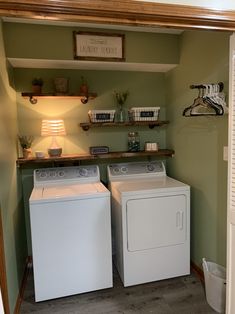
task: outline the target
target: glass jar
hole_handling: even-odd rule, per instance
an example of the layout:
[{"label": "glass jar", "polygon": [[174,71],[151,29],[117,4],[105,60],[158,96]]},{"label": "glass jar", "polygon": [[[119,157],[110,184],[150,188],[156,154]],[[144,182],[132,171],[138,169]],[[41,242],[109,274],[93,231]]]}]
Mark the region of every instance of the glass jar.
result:
[{"label": "glass jar", "polygon": [[140,140],[138,132],[129,132],[128,135],[128,151],[130,151],[135,152],[140,150]]}]

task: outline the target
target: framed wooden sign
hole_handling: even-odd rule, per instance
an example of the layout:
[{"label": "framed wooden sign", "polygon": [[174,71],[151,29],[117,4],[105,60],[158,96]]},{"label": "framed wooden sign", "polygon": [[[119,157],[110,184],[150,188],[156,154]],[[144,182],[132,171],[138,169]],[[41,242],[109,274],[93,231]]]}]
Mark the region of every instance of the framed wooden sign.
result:
[{"label": "framed wooden sign", "polygon": [[123,34],[99,33],[93,32],[74,32],[74,58],[79,60],[108,61],[125,61],[124,52],[124,45],[125,35]]}]

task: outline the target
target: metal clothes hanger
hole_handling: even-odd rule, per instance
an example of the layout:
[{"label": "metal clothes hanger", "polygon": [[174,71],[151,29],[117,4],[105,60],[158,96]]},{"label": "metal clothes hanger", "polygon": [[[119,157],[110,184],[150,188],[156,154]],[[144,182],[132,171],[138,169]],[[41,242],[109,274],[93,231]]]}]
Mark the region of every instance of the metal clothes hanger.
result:
[{"label": "metal clothes hanger", "polygon": [[222,115],[224,114],[224,110],[222,105],[220,103],[219,98],[221,97],[218,97],[217,88],[218,84],[205,84],[205,92],[204,99],[208,104],[210,106],[216,109],[217,115]]},{"label": "metal clothes hanger", "polygon": [[184,109],[183,114],[183,116],[189,117],[192,116],[218,115],[223,115],[224,113],[224,105],[226,108],[226,104],[222,96],[221,98],[219,94],[222,91],[223,87],[223,82],[216,84],[191,85],[190,88],[197,88],[199,91],[198,97],[195,99],[192,105]]},{"label": "metal clothes hanger", "polygon": [[214,105],[214,103],[210,102],[210,100],[206,98],[204,93],[203,88],[199,88],[199,92],[198,96],[194,101],[192,105],[184,109],[183,114],[183,116],[189,117],[190,116],[195,116],[214,115],[218,115],[221,113],[220,112],[217,106]]}]

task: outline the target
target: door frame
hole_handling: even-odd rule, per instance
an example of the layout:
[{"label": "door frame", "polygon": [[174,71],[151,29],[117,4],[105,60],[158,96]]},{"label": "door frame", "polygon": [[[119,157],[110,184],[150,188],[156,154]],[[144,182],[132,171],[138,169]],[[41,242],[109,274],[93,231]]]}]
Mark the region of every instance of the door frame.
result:
[{"label": "door frame", "polygon": [[235,250],[234,245],[235,237],[234,239],[235,231],[235,217],[234,194],[234,190],[235,186],[233,181],[235,170],[234,155],[235,139],[234,134],[235,126],[234,128],[235,98],[235,90],[234,86],[235,78],[235,32],[230,37],[229,69],[229,105],[228,136],[228,183],[227,206],[227,274],[226,297],[226,313],[229,314],[234,312],[235,306],[234,298],[235,280],[235,274],[233,265],[235,261]]},{"label": "door frame", "polygon": [[[95,0],[91,1],[79,0],[60,0],[56,1],[46,0],[29,0],[21,1],[10,0],[6,1],[0,1],[0,18],[6,17],[11,18],[29,19],[46,23],[55,20],[65,22],[71,22],[80,23],[80,26],[94,26],[100,24],[104,27],[109,25],[124,26],[136,26],[140,27],[165,28],[194,29],[228,31],[235,31],[235,10],[221,10],[203,7],[195,6],[156,3],[144,1],[131,0]],[[3,233],[0,222],[0,264],[1,286],[6,314],[9,314],[9,304],[7,292],[7,286],[4,255],[4,248],[1,244],[3,241]]]},{"label": "door frame", "polygon": [[4,241],[3,234],[2,215],[2,211],[0,206],[0,285],[2,296],[3,305],[5,313],[6,314],[10,314],[9,302],[8,295],[7,283],[6,270],[5,258]]}]

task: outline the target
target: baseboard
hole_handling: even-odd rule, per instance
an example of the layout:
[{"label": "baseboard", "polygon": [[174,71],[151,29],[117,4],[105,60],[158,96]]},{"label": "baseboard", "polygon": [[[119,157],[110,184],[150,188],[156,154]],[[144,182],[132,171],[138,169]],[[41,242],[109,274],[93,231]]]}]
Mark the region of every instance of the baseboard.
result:
[{"label": "baseboard", "polygon": [[191,268],[192,272],[194,272],[198,277],[203,284],[204,284],[204,274],[202,269],[197,265],[193,262],[191,260]]},{"label": "baseboard", "polygon": [[18,314],[20,313],[20,309],[23,298],[26,285],[28,276],[29,274],[30,269],[32,265],[32,257],[30,256],[29,255],[26,259],[25,267],[23,276],[19,292],[17,299],[15,308],[14,313],[14,314]]}]

